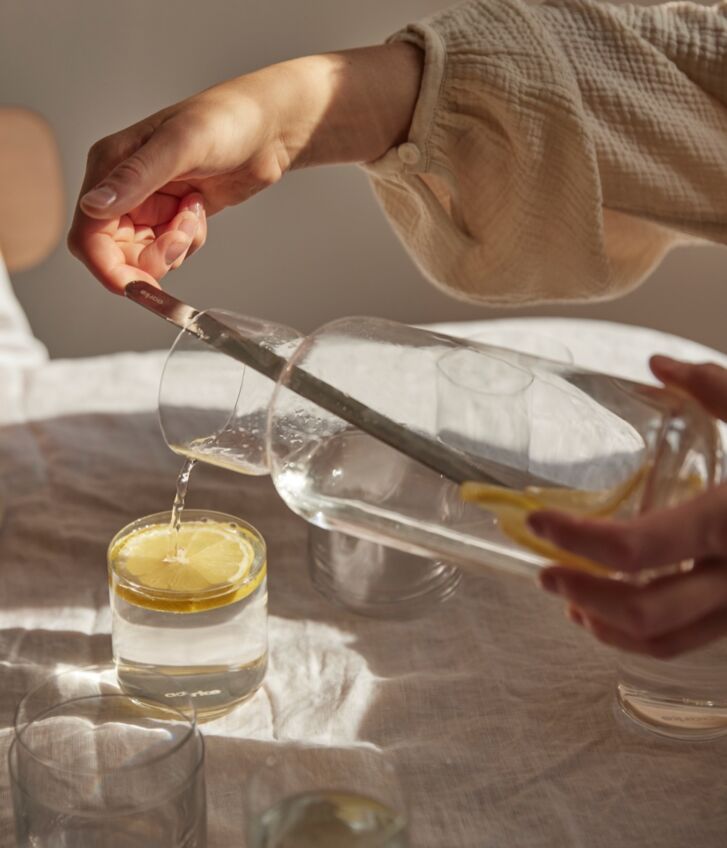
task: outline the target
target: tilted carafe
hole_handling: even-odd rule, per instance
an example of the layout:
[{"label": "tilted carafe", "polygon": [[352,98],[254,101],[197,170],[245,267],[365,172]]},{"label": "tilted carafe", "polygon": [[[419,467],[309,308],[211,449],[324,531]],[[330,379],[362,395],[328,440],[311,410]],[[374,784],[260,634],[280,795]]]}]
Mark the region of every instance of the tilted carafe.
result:
[{"label": "tilted carafe", "polygon": [[377,318],[342,318],[304,335],[282,325],[221,311],[196,312],[146,284],[132,284],[138,291],[127,293],[184,327],[169,353],[160,387],[159,404],[161,428],[168,445],[178,453],[249,475],[270,474],[278,493],[292,510],[312,523],[416,553],[474,566],[491,566],[532,573],[548,561],[547,554],[521,546],[500,512],[461,499],[460,484],[471,478],[504,492],[535,487],[566,509],[584,503],[613,515],[629,516],[678,502],[722,478],[720,443],[716,422],[691,400],[669,390]]}]

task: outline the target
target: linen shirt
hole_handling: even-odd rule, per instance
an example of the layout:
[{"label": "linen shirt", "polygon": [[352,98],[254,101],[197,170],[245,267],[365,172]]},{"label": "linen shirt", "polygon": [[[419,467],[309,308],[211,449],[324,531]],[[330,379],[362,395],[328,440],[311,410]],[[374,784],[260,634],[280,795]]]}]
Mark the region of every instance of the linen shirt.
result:
[{"label": "linen shirt", "polygon": [[707,7],[685,2],[649,7],[617,6],[583,0],[554,0],[534,7],[518,0],[471,0],[412,25],[392,37],[420,45],[426,55],[421,88],[408,140],[367,167],[380,202],[398,235],[425,275],[452,295],[469,300],[498,304],[608,299],[634,288],[675,244],[697,240],[727,243],[727,1]]}]

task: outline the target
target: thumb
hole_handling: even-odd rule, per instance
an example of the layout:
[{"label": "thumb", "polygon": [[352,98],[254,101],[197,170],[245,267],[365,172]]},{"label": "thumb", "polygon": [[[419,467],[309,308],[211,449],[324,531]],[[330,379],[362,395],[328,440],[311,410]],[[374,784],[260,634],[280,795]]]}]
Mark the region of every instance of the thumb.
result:
[{"label": "thumb", "polygon": [[84,213],[93,218],[105,220],[122,216],[138,206],[157,190],[184,172],[186,156],[180,134],[170,122],[160,126],[140,148],[113,168],[99,183],[80,198],[80,205]]},{"label": "thumb", "polygon": [[676,386],[689,394],[712,415],[727,422],[727,369],[713,363],[695,364],[678,361],[662,355],[652,357],[650,363],[652,372],[667,385]]}]

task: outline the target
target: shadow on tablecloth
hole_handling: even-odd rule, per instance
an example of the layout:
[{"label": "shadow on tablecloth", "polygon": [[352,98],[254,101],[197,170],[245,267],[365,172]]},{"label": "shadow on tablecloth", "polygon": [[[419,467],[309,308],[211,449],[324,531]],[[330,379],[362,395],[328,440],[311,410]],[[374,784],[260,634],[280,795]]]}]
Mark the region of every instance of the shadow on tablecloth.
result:
[{"label": "shadow on tablecloth", "polygon": [[[403,622],[367,620],[334,607],[314,593],[306,570],[306,525],[282,504],[269,481],[201,467],[192,479],[188,505],[238,514],[260,529],[269,544],[271,667],[264,686],[251,702],[205,727],[211,848],[242,846],[242,793],[247,775],[269,750],[303,741],[340,747],[372,743],[390,750],[397,763],[413,815],[412,844],[420,848],[518,848],[562,846],[577,848],[682,848],[686,845],[722,846],[727,828],[727,799],[723,776],[727,744],[684,745],[642,734],[617,720],[613,712],[614,654],[589,642],[565,621],[557,605],[525,580],[494,574],[466,578],[452,602],[416,621]],[[0,430],[0,456],[13,467],[0,536],[0,757],[5,755],[14,705],[24,692],[59,665],[101,663],[110,657],[105,551],[111,536],[130,519],[169,508],[180,461],[163,443],[154,414],[68,416]],[[7,773],[0,771],[0,846],[12,845]]]}]

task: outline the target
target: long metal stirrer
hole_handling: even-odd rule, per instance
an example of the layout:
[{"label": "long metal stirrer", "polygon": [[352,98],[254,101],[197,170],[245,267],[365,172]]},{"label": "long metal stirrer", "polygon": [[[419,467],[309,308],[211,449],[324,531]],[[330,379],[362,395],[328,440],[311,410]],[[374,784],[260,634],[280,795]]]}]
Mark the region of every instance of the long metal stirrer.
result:
[{"label": "long metal stirrer", "polygon": [[276,383],[287,366],[285,387],[297,394],[457,484],[472,480],[516,487],[534,483],[533,478],[519,471],[488,460],[489,474],[467,457],[428,437],[399,424],[345,393],[296,366],[290,366],[285,358],[241,334],[206,312],[201,312],[154,286],[140,280],[126,285],[125,296],[191,334],[210,346],[252,368]]}]

